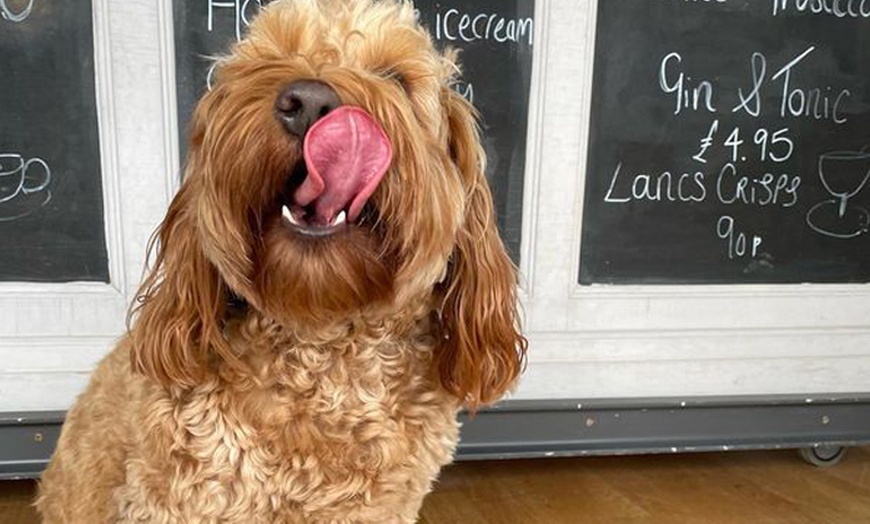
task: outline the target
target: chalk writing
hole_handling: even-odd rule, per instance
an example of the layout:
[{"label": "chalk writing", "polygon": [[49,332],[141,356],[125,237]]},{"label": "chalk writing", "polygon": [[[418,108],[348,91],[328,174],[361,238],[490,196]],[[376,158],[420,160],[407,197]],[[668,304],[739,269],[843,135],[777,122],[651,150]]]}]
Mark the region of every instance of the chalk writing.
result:
[{"label": "chalk writing", "polygon": [[659,86],[664,93],[673,93],[675,97],[675,107],[674,114],[679,114],[685,109],[696,111],[703,109],[712,113],[716,111],[713,102],[713,84],[707,80],[702,80],[692,87],[686,84],[691,81],[691,77],[687,77],[681,70],[676,69],[680,72],[674,76],[673,71],[683,61],[679,53],[673,52],[663,57],[659,70]]},{"label": "chalk writing", "polygon": [[[762,95],[769,82],[779,93],[779,113],[782,118],[807,118],[817,120],[830,120],[837,124],[845,124],[848,120],[848,110],[846,104],[853,94],[850,89],[830,86],[820,87],[796,87],[795,79],[799,73],[801,63],[817,49],[811,46],[777,70],[768,81],[766,77],[768,64],[766,56],[759,52],[753,53],[750,60],[751,86],[746,90],[739,88],[736,94],[737,101],[732,110],[733,113],[742,112],[756,118],[762,113]],[[662,92],[672,95],[674,114],[678,115],[685,111],[705,111],[711,113],[717,112],[716,98],[719,93],[714,83],[707,79],[695,80],[683,70],[683,57],[675,51],[666,55],[659,63],[658,84]]]},{"label": "chalk writing", "polygon": [[830,16],[838,18],[870,18],[870,0],[773,0],[773,8],[772,12],[773,16],[777,16],[786,14],[790,12],[795,12],[814,15]]},{"label": "chalk writing", "polygon": [[713,143],[713,137],[717,134],[719,125],[719,119],[713,121],[706,136],[700,140],[699,149],[697,153],[691,158],[700,163],[707,164],[706,153]]},{"label": "chalk writing", "polygon": [[863,41],[870,22],[870,0],[726,0],[623,0],[598,3],[591,112],[578,280],[580,284],[698,284],[870,282],[870,106],[870,81],[862,65],[870,63],[870,49]]},{"label": "chalk writing", "polygon": [[[799,204],[802,176],[773,166],[787,163],[793,156],[797,147],[790,127],[769,128],[753,124],[724,127],[720,118],[714,118],[699,139],[691,159],[702,166],[699,170],[667,169],[651,173],[645,169],[629,169],[625,159],[618,159],[602,201],[609,204],[640,202],[675,205],[694,205],[712,200],[718,205],[787,209]],[[728,98],[735,98],[729,113],[743,115],[753,120],[761,116],[768,95],[774,93],[779,117],[827,120],[841,126],[849,120],[844,108],[852,92],[844,88],[797,87],[796,79],[802,67],[816,50],[816,46],[811,46],[789,59],[768,77],[769,62],[764,53],[754,52],[748,58],[750,81],[748,88],[740,87],[733,93],[725,92],[711,79],[693,78],[680,52],[669,52],[660,60],[656,79],[659,91],[668,96],[674,118],[683,118],[686,112],[720,114],[720,104]],[[870,223],[870,212],[860,207],[847,205],[848,199],[860,192],[870,176],[870,153],[839,152],[822,155],[819,165],[819,177],[834,199],[822,202],[812,208],[807,216],[807,224],[815,231],[830,237],[852,238],[866,232]],[[726,253],[729,260],[758,257],[763,241],[762,236],[739,231],[732,215],[721,215],[714,231],[727,245]],[[725,161],[718,168],[708,169],[708,159],[713,152]],[[759,171],[746,171],[742,165],[751,159],[754,165],[771,165]],[[844,184],[837,190],[832,188],[832,177]],[[844,176],[838,172],[854,169]]]},{"label": "chalk writing", "polygon": [[755,258],[759,256],[759,249],[763,242],[763,238],[760,236],[739,231],[735,229],[735,219],[726,215],[719,218],[716,228],[717,236],[721,239],[726,241],[727,247],[727,255],[729,259],[742,258],[746,257]]},{"label": "chalk writing", "polygon": [[701,172],[690,173],[686,172],[676,174],[666,171],[653,175],[641,172],[627,175],[630,183],[619,183],[622,175],[623,164],[619,163],[613,173],[608,191],[604,198],[605,203],[624,203],[643,200],[654,202],[704,202],[707,198],[706,175]]},{"label": "chalk writing", "polygon": [[233,16],[234,26],[234,34],[237,41],[242,39],[243,31],[250,23],[253,16],[257,13],[264,3],[262,0],[208,0],[208,7],[207,28],[209,32],[213,32],[215,27],[214,20],[216,10],[221,9],[232,9],[234,12]]},{"label": "chalk writing", "polygon": [[474,86],[472,83],[464,82],[458,82],[453,86],[454,90],[464,97],[468,101],[473,104],[475,100],[474,93]]},{"label": "chalk writing", "polygon": [[[726,150],[730,150],[730,162],[747,161],[747,154],[754,155],[762,162],[770,161],[780,163],[788,161],[794,153],[795,145],[788,127],[772,130],[761,128],[756,129],[753,135],[752,143],[755,147],[756,151],[747,151],[748,146],[740,126],[735,126],[725,139],[722,144]],[[699,151],[691,158],[700,163],[707,163],[706,158],[709,149],[716,144],[716,138],[719,133],[719,119],[713,121],[708,132],[699,142]]]},{"label": "chalk writing", "polygon": [[748,94],[744,96],[744,92],[742,88],[738,89],[739,104],[733,109],[733,113],[742,110],[754,117],[758,117],[761,112],[761,103],[760,92],[766,73],[766,57],[762,54],[757,52],[752,55],[751,63],[752,75],[752,87]]},{"label": "chalk writing", "polygon": [[[495,14],[472,14],[462,13],[456,8],[435,12],[435,30],[433,36],[436,40],[455,41],[469,43],[480,41],[490,41],[501,43],[533,44],[534,20],[529,17],[511,19]],[[208,4],[206,26],[208,32],[220,32],[216,19],[221,12],[231,12],[233,35],[236,41],[240,41],[244,36],[244,32],[260,9],[273,0],[206,0]],[[475,91],[473,83],[463,81],[454,85],[454,90],[460,94],[471,103],[475,103]],[[216,59],[210,65],[206,74],[206,89],[212,91],[214,84],[214,76],[219,63]],[[415,8],[415,16],[420,20],[422,15],[420,10]]]},{"label": "chalk writing", "polygon": [[0,222],[21,218],[30,214],[47,204],[51,198],[51,193],[48,187],[51,181],[51,171],[47,163],[39,158],[31,158],[26,160],[18,153],[2,153],[0,157]]},{"label": "chalk writing", "polygon": [[[0,17],[14,23],[19,23],[27,19],[31,12],[33,5],[33,0],[27,0],[26,3],[22,2],[15,2],[12,0],[0,0]],[[23,7],[15,7],[15,3],[24,3]],[[9,7],[11,3],[13,7]]]},{"label": "chalk writing", "polygon": [[468,43],[478,41],[490,41],[498,43],[525,43],[533,46],[534,30],[534,22],[532,18],[511,19],[495,13],[464,13],[457,9],[453,8],[437,12],[435,18],[434,36],[436,40],[459,41]]},{"label": "chalk writing", "polygon": [[839,124],[845,124],[848,118],[840,113],[840,104],[852,94],[847,88],[838,90],[832,101],[830,86],[824,93],[821,88],[803,89],[792,87],[791,78],[792,72],[801,61],[816,49],[814,45],[780,69],[771,79],[775,80],[782,77],[782,90],[780,116],[802,116],[814,118],[817,120],[830,119]]},{"label": "chalk writing", "polygon": [[[207,17],[207,28],[208,32],[215,32],[215,15],[218,10],[229,9],[233,11],[233,21],[234,37],[237,42],[242,39],[244,31],[250,24],[253,18],[262,6],[271,0],[207,0],[208,4]],[[213,87],[214,75],[218,62],[214,61],[207,70],[206,77],[206,86],[207,90],[211,91]]]}]

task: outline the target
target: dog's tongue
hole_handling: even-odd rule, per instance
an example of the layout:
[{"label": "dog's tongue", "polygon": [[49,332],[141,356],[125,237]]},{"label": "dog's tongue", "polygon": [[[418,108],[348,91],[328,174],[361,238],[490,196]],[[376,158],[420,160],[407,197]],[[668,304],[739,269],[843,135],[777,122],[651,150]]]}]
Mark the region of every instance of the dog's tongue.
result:
[{"label": "dog's tongue", "polygon": [[304,157],[309,175],[294,193],[294,202],[300,206],[313,205],[314,213],[313,221],[323,224],[330,224],[339,212],[347,208],[347,220],[352,222],[357,219],[365,203],[375,190],[386,172],[392,160],[392,145],[384,130],[368,113],[357,107],[341,106],[316,122],[308,131],[304,140]]}]

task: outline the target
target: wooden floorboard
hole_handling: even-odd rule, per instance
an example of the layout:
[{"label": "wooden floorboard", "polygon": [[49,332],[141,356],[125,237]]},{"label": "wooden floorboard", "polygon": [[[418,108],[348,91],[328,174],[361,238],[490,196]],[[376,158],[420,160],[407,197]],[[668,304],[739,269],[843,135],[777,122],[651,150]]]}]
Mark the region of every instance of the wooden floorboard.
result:
[{"label": "wooden floorboard", "polygon": [[26,481],[0,481],[0,524],[23,524],[36,523],[38,520],[35,513],[30,505],[34,494],[34,483]]},{"label": "wooden floorboard", "polygon": [[[481,462],[460,463],[445,469],[435,490],[426,500],[421,515],[422,524],[558,524],[563,523],[720,524],[870,524],[870,448],[850,449],[840,465],[828,468],[816,468],[805,463],[792,451],[735,452],[731,453]],[[34,489],[33,481],[0,482],[0,524],[28,524],[38,522],[29,505]]]}]

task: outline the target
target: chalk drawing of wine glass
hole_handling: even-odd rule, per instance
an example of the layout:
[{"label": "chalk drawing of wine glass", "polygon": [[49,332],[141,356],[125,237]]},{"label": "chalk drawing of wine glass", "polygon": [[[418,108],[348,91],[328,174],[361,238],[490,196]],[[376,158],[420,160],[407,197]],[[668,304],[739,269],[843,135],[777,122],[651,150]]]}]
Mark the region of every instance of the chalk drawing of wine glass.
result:
[{"label": "chalk drawing of wine glass", "polygon": [[[12,22],[19,23],[26,19],[30,15],[33,5],[33,0],[27,0],[26,4],[22,7],[14,8],[14,3],[23,3],[12,0],[0,0],[0,15],[4,19]],[[13,9],[8,5],[13,3]]]},{"label": "chalk drawing of wine glass", "polygon": [[51,199],[51,192],[48,186],[51,181],[51,171],[47,163],[38,157],[25,160],[20,154],[6,153],[0,155],[0,222],[9,221],[29,215],[46,205]]},{"label": "chalk drawing of wine glass", "polygon": [[824,188],[835,198],[818,203],[809,210],[806,219],[808,226],[818,233],[829,237],[845,239],[854,238],[866,233],[870,227],[870,211],[849,201],[863,190],[870,177],[870,152],[863,151],[836,151],[822,154],[819,159],[819,176]]}]

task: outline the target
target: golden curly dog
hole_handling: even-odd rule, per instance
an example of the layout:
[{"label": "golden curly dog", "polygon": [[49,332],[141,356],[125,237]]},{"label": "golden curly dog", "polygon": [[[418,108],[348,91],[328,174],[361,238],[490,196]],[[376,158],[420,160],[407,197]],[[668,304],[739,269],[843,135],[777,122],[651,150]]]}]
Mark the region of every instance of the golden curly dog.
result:
[{"label": "golden curly dog", "polygon": [[143,284],[132,312],[130,332],[98,367],[88,387],[69,413],[55,455],[43,477],[37,506],[47,523],[182,522],[306,523],[413,522],[441,467],[450,461],[458,439],[457,409],[492,402],[512,386],[524,363],[526,342],[518,330],[516,274],[497,233],[473,108],[450,88],[458,73],[452,53],[439,54],[408,3],[390,0],[280,0],[263,9],[248,34],[219,64],[214,87],[198,104],[190,130],[190,147],[185,181],[159,229],[153,268]]}]

